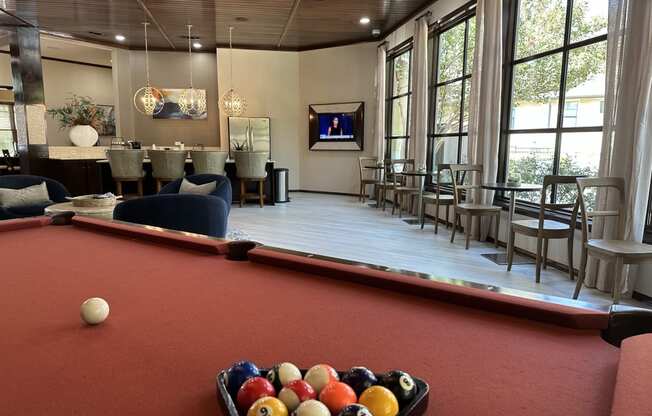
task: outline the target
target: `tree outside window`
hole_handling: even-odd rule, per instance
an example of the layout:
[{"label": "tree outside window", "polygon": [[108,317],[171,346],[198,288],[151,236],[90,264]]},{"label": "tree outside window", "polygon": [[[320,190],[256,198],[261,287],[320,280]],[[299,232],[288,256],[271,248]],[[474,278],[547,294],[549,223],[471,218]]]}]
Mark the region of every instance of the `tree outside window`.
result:
[{"label": "tree outside window", "polygon": [[393,159],[401,159],[407,157],[407,144],[409,137],[410,102],[411,92],[411,82],[410,78],[411,62],[411,49],[406,49],[390,55],[387,66],[387,75],[388,83],[387,87],[386,112],[387,116],[386,137],[387,142],[386,151],[386,157]]},{"label": "tree outside window", "polygon": [[2,154],[2,150],[8,150],[11,155],[16,155],[15,138],[15,130],[13,124],[13,106],[10,104],[0,104],[0,155]]}]

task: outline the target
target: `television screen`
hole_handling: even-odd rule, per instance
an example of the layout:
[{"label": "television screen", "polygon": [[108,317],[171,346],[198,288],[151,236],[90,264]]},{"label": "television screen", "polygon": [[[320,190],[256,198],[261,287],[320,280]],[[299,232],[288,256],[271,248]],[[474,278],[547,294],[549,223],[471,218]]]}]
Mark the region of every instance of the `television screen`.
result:
[{"label": "television screen", "polygon": [[319,121],[319,138],[323,140],[349,140],[354,139],[354,123],[355,113],[321,113],[318,115]]}]

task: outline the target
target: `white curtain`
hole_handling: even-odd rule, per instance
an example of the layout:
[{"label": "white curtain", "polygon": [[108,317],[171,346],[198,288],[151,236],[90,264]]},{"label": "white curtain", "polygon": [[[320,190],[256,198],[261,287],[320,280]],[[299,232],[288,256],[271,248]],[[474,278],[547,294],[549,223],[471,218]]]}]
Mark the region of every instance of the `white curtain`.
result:
[{"label": "white curtain", "polygon": [[[652,169],[652,0],[609,0],[607,66],[604,126],[599,176],[616,176],[625,178],[626,185],[625,204],[626,217],[624,235],[625,240],[642,241]],[[603,291],[611,291],[613,286],[613,266],[603,265],[598,260],[590,258],[585,284]],[[613,221],[595,220],[592,231],[592,238],[622,238],[616,234]],[[636,270],[632,266],[624,275],[622,292],[631,292],[635,283]],[[613,203],[613,193],[599,192],[597,199],[597,209],[603,210]]]},{"label": "white curtain", "polygon": [[[495,181],[498,168],[498,156],[500,132],[500,114],[503,49],[502,40],[502,0],[478,0],[476,8],[476,45],[474,53],[474,64],[471,81],[468,147],[468,159],[470,163],[483,165],[483,181],[488,182]],[[474,196],[473,200],[478,203],[491,204],[493,199],[493,192],[486,191]],[[489,223],[485,221],[482,231],[483,238],[487,236]]]},{"label": "white curtain", "polygon": [[376,113],[375,136],[375,153],[378,160],[383,161],[385,157],[385,113],[386,107],[385,103],[386,97],[386,60],[387,46],[385,42],[377,48],[377,64],[375,81],[376,83]]},{"label": "white curtain", "polygon": [[428,40],[428,23],[429,13],[415,20],[415,31],[413,47],[413,58],[411,68],[412,90],[412,101],[410,119],[410,136],[409,153],[415,160],[415,167],[417,168],[426,166],[428,111]]}]

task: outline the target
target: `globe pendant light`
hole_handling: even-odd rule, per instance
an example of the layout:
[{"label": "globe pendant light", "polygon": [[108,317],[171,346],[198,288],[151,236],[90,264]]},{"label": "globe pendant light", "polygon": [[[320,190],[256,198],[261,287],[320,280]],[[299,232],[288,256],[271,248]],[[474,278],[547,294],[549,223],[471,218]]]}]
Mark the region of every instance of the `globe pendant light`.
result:
[{"label": "globe pendant light", "polygon": [[230,59],[230,79],[231,87],[222,97],[221,102],[223,111],[228,116],[240,116],[245,112],[247,104],[245,98],[240,96],[233,88],[233,74],[232,35],[233,27],[229,27],[229,37]]},{"label": "globe pendant light", "polygon": [[147,30],[148,22],[142,23],[144,27],[145,45],[145,52],[146,82],[146,86],[137,90],[133,98],[133,102],[136,109],[142,114],[150,116],[160,113],[162,111],[164,104],[164,99],[162,93],[157,89],[151,86],[150,85],[149,63],[148,50],[148,41]]},{"label": "globe pendant light", "polygon": [[197,117],[202,115],[206,110],[206,101],[205,90],[194,89],[193,84],[192,54],[191,37],[191,31],[192,25],[187,25],[188,29],[189,66],[190,68],[190,88],[183,91],[180,97],[178,104],[180,109],[183,113],[192,117]]}]

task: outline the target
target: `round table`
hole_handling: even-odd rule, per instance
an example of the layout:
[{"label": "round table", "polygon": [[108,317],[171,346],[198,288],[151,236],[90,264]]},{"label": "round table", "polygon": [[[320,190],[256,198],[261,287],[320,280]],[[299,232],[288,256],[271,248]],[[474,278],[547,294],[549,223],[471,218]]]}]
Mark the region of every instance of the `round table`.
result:
[{"label": "round table", "polygon": [[113,212],[116,205],[113,205],[101,207],[81,207],[73,206],[72,202],[65,202],[51,205],[45,208],[45,214],[56,214],[64,212],[73,212],[77,215],[109,220],[113,219]]}]

